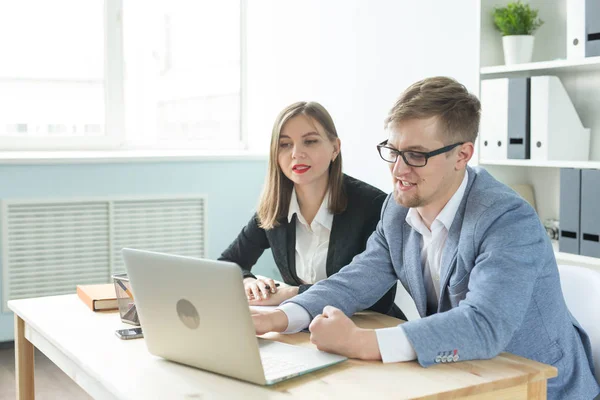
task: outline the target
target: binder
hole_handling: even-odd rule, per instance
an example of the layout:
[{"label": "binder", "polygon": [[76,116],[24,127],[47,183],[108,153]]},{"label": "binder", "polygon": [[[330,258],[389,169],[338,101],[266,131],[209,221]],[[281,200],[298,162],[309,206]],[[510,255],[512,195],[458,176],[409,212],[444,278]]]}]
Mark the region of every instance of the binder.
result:
[{"label": "binder", "polygon": [[508,110],[509,92],[508,88],[509,82],[508,78],[499,79],[483,80],[481,83],[481,93],[480,97],[482,110],[481,116],[479,142],[480,158],[482,161],[489,160],[507,160],[507,149],[506,145],[508,128]]},{"label": "binder", "polygon": [[587,0],[586,3],[586,42],[586,57],[600,56],[600,1],[596,0]]},{"label": "binder", "polygon": [[531,78],[530,109],[530,125],[531,159],[538,161],[556,160],[569,161],[589,161],[590,130],[583,127],[576,110],[559,78],[555,76],[539,76]]},{"label": "binder", "polygon": [[600,257],[600,208],[598,199],[600,198],[600,170],[590,169],[582,170],[581,179],[581,221],[580,250],[580,254],[584,256],[596,257]]},{"label": "binder", "polygon": [[567,58],[572,59],[579,59],[587,57],[600,56],[600,1],[596,0],[567,0]]},{"label": "binder", "polygon": [[530,159],[530,78],[510,78],[508,85],[508,103],[507,156],[508,159]]},{"label": "binder", "polygon": [[580,254],[580,215],[581,193],[581,169],[565,168],[560,170],[560,194],[559,213],[560,217],[559,226],[560,230],[559,235],[559,251],[565,253]]}]

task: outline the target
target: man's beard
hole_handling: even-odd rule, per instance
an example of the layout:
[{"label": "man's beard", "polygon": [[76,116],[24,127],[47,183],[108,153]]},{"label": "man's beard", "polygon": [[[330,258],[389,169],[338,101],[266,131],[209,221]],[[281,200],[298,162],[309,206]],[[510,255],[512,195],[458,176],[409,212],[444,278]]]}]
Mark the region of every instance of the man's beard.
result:
[{"label": "man's beard", "polygon": [[401,196],[398,189],[394,188],[394,199],[396,203],[404,207],[409,208],[414,208],[423,206],[424,202],[422,198],[418,195],[414,196]]}]

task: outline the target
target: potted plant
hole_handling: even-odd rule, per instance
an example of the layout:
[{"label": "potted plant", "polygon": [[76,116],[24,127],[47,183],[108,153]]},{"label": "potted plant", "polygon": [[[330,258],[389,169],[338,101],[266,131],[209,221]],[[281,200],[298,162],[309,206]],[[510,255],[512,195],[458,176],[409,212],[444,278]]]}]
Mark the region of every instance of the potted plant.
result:
[{"label": "potted plant", "polygon": [[510,3],[505,7],[494,8],[493,15],[495,27],[503,34],[503,46],[505,62],[507,65],[512,64],[530,62],[532,58],[534,39],[533,33],[544,23],[538,16],[538,10],[534,9],[518,0]]}]

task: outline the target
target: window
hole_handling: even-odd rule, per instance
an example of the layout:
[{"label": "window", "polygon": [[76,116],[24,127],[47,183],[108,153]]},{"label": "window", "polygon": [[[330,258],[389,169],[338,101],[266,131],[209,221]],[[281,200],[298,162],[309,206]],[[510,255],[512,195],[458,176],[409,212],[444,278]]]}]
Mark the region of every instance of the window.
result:
[{"label": "window", "polygon": [[31,0],[20,0],[16,2],[3,2],[0,6],[0,31],[2,55],[0,66],[0,132],[3,148],[14,148],[37,146],[49,148],[74,145],[93,142],[99,144],[106,139],[104,96],[104,39],[103,18],[104,12],[102,2],[83,2],[76,0],[54,0],[50,2]]},{"label": "window", "polygon": [[240,115],[241,89],[241,0],[198,1],[176,0],[159,0],[152,2],[137,0],[113,0],[85,2],[78,0],[21,0],[0,5],[0,35],[14,40],[3,40],[3,61],[0,66],[0,147],[11,149],[189,148],[242,148]]},{"label": "window", "polygon": [[212,147],[230,147],[240,143],[240,36],[240,0],[199,1],[179,0],[164,0],[151,3],[142,1],[123,2],[125,73],[125,94],[126,128],[130,142],[137,147],[149,146],[159,142],[161,147],[177,147],[199,145],[208,145]]}]

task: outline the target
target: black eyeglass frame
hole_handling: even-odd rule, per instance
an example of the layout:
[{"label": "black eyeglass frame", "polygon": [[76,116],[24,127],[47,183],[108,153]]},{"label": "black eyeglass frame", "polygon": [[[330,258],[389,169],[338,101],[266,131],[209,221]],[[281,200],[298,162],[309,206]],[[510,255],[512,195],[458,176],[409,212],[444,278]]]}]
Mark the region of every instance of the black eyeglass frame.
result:
[{"label": "black eyeglass frame", "polygon": [[[389,140],[385,140],[377,145],[377,149],[380,156],[384,161],[391,163],[397,162],[398,156],[401,156],[403,160],[407,165],[418,168],[426,166],[429,158],[437,155],[445,153],[467,142],[459,142],[443,147],[439,149],[428,152],[417,151],[409,150],[403,151],[392,148],[386,146],[388,141]],[[408,162],[404,154],[405,153],[416,153],[421,155],[425,157],[425,163],[422,165],[414,165]],[[385,148],[396,154],[395,161],[390,161],[384,158],[381,153],[381,148]]]}]

